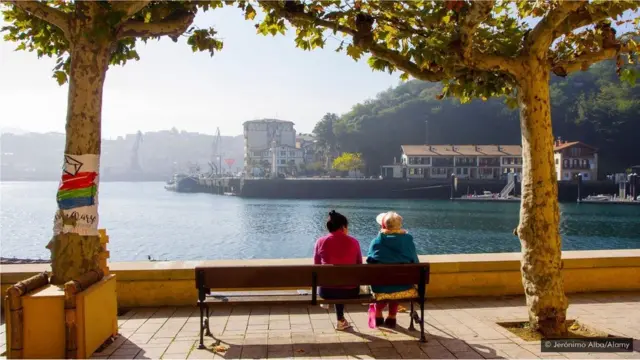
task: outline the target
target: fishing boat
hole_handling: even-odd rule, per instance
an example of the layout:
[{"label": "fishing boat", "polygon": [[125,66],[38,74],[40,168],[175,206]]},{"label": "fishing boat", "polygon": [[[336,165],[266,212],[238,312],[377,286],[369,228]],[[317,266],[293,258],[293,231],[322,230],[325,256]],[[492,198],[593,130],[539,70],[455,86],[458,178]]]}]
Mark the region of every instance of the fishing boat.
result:
[{"label": "fishing boat", "polygon": [[173,178],[169,180],[165,186],[165,189],[169,191],[182,192],[193,192],[197,190],[199,186],[198,178],[192,175],[188,175],[183,173],[175,173]]}]

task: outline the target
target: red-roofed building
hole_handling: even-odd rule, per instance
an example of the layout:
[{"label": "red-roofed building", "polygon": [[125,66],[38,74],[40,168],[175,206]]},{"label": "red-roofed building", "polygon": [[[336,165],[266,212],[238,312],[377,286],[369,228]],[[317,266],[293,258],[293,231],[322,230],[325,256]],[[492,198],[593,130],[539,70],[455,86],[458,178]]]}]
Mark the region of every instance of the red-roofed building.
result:
[{"label": "red-roofed building", "polygon": [[557,177],[557,181],[566,181],[574,179],[579,174],[581,174],[584,181],[597,180],[598,162],[598,158],[597,149],[587,144],[577,141],[568,142],[558,138],[554,145],[554,158]]}]

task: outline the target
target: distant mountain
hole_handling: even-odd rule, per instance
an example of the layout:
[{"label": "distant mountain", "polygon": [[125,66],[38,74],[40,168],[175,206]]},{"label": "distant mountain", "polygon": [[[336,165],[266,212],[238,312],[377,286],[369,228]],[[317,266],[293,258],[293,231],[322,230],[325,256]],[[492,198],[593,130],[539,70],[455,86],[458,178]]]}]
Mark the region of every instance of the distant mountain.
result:
[{"label": "distant mountain", "polygon": [[9,133],[13,134],[22,135],[28,133],[28,131],[19,128],[7,127],[4,127],[0,128],[0,134]]},{"label": "distant mountain", "polygon": [[[141,171],[133,171],[133,150],[136,142],[137,134],[131,134],[113,139],[102,140],[101,173],[101,181],[143,181],[166,180],[175,172],[184,171],[197,164],[203,172],[209,170],[208,162],[212,161],[214,136],[177,130],[142,133],[142,140],[139,145],[138,158]],[[65,136],[60,133],[26,133],[20,134],[4,133],[0,136],[1,152],[1,166],[0,179],[5,181],[18,180],[48,180],[57,181],[60,177],[60,170],[63,156]],[[222,168],[227,172],[230,168],[234,172],[243,166],[243,135],[236,136],[222,136],[219,151],[222,155]],[[225,159],[233,160],[231,168],[227,166]]]}]

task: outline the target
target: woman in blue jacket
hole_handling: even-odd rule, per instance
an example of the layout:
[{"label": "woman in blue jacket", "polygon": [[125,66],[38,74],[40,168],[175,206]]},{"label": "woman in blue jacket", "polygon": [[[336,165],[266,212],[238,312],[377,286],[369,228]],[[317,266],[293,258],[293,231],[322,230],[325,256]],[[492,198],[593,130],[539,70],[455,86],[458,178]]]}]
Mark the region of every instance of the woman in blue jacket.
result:
[{"label": "woman in blue jacket", "polygon": [[[382,227],[377,237],[371,242],[367,258],[367,263],[374,264],[388,264],[419,263],[419,261],[413,238],[407,231],[403,229],[402,217],[398,214],[394,212],[388,212],[377,215],[376,222]],[[375,326],[379,326],[384,325],[391,328],[396,327],[396,316],[398,311],[399,299],[413,298],[417,296],[417,291],[413,284],[405,285],[379,286],[371,286],[371,289],[377,301],[377,303],[370,307],[370,324],[371,326],[375,315]],[[389,312],[386,321],[383,317],[383,311],[388,304],[389,306]]]}]

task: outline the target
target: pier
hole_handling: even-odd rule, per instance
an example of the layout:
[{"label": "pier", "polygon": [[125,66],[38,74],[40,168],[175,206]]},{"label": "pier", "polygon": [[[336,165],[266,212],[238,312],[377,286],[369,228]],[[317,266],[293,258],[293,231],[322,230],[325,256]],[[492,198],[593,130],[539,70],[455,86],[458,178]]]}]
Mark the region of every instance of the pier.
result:
[{"label": "pier", "polygon": [[240,195],[243,183],[243,179],[236,177],[229,177],[215,178],[202,178],[198,179],[199,191],[198,192],[208,193],[222,195]]}]

